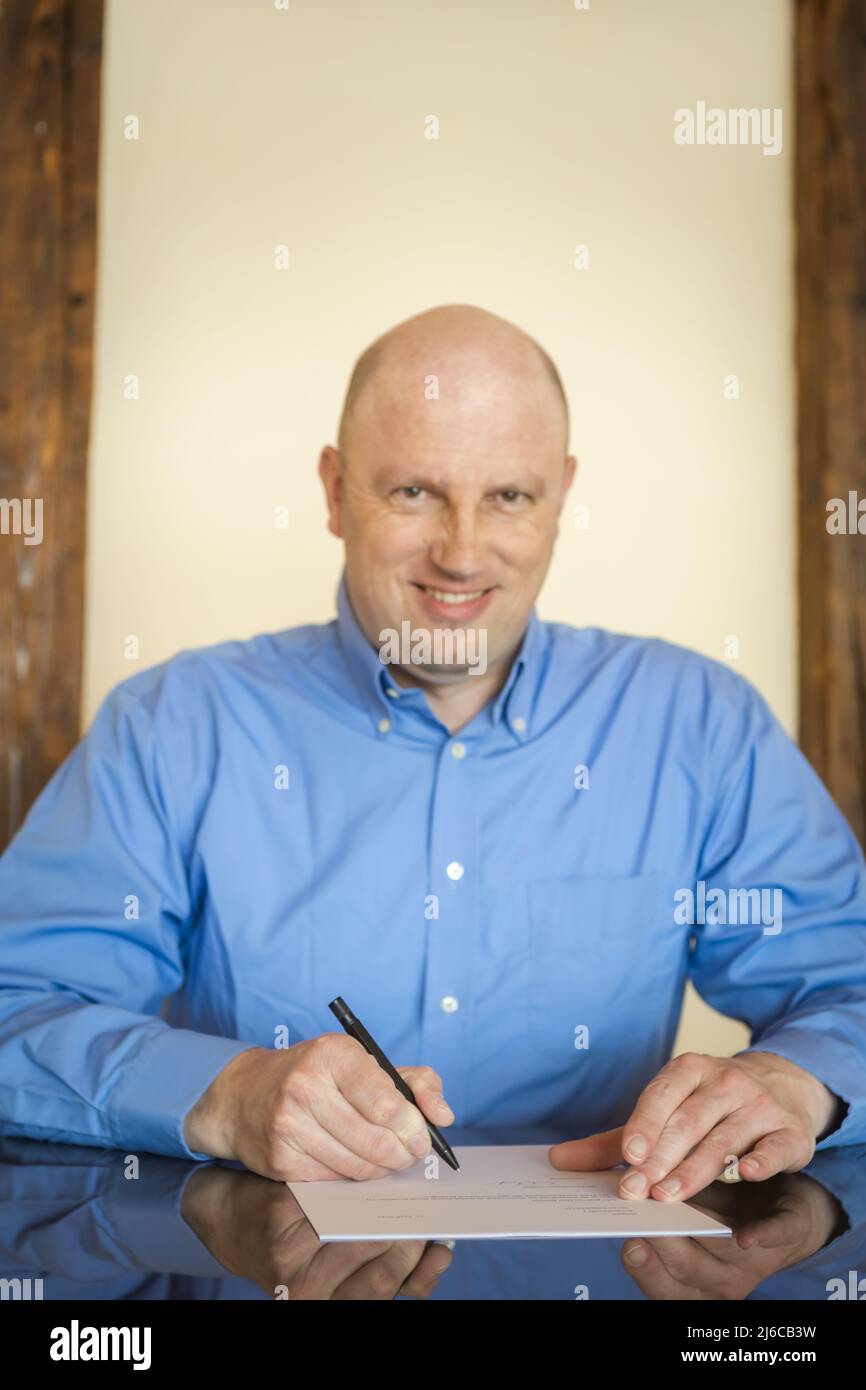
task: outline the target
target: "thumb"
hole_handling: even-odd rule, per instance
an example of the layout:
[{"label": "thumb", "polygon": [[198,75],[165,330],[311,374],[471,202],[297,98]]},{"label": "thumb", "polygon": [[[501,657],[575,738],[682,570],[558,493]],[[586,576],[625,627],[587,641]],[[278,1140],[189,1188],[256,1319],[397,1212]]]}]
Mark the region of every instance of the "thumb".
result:
[{"label": "thumb", "polygon": [[549,1158],[554,1167],[565,1170],[584,1171],[606,1170],[623,1163],[622,1146],[623,1126],[578,1140],[561,1142],[552,1146],[549,1151]]},{"label": "thumb", "polygon": [[437,1126],[446,1126],[452,1124],[455,1118],[453,1111],[444,1098],[440,1078],[427,1066],[403,1066],[396,1068],[413,1094],[417,1105],[427,1119]]}]

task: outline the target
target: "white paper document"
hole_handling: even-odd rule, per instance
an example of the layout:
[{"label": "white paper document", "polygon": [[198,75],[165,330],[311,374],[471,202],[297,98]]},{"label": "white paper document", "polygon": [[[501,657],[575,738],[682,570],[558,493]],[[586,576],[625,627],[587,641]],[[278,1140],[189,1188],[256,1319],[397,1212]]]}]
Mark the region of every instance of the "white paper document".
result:
[{"label": "white paper document", "polygon": [[731,1229],[682,1202],[665,1203],[650,1199],[631,1201],[616,1195],[623,1170],[583,1173],[556,1170],[548,1160],[549,1145],[489,1146],[455,1148],[461,1171],[455,1172],[442,1159],[437,1162],[438,1177],[427,1177],[429,1158],[391,1177],[358,1182],[348,1179],[288,1183],[290,1189],[319,1237],[324,1240],[479,1238],[525,1238],[667,1236],[731,1236]]}]

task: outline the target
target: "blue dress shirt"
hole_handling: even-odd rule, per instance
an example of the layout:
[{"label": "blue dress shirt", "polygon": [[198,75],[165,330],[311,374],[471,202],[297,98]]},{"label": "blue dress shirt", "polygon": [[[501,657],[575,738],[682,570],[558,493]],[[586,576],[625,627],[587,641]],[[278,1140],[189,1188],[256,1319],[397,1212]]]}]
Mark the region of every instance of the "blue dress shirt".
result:
[{"label": "blue dress shirt", "polygon": [[[0,1113],[6,1133],[194,1157],[183,1138],[183,1117],[220,1070],[246,1046],[282,1046],[337,1029],[327,1003],[342,994],[396,1064],[428,1063],[442,1073],[446,1095],[461,1125],[560,1124],[577,1137],[624,1123],[640,1092],[671,1056],[687,975],[711,1006],[750,1025],[753,1045],[808,1068],[848,1104],[845,1120],[820,1146],[866,1141],[866,870],[854,836],[815,774],[749,684],[720,664],[670,644],[531,619],[504,688],[454,737],[433,713],[422,690],[396,687],[354,617],[342,578],[336,620],[183,653],[118,685],[102,703],[89,732],[44,789],[0,862]],[[782,919],[770,929],[743,905],[781,893]],[[683,924],[683,890],[691,890],[696,906]]]}]

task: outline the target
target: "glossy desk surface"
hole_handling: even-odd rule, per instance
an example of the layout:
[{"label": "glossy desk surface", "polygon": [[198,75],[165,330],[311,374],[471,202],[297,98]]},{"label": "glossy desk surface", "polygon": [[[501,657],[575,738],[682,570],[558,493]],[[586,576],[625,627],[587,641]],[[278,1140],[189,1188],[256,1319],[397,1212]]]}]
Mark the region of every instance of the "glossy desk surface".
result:
[{"label": "glossy desk surface", "polygon": [[[321,1244],[287,1188],[232,1165],[195,1163],[161,1157],[0,1137],[0,1276],[6,1296],[50,1300],[391,1299],[404,1296],[456,1300],[645,1300],[649,1299],[820,1300],[866,1296],[866,1146],[823,1151],[804,1171],[758,1184],[713,1184],[691,1202],[741,1232],[748,1224],[755,1241],[745,1250],[735,1240],[678,1238],[641,1241],[646,1257],[638,1268],[628,1264],[627,1253],[637,1242],[618,1239],[460,1240],[452,1248],[420,1242]],[[448,1130],[453,1143],[544,1143],[574,1136],[547,1129],[458,1130]]]}]

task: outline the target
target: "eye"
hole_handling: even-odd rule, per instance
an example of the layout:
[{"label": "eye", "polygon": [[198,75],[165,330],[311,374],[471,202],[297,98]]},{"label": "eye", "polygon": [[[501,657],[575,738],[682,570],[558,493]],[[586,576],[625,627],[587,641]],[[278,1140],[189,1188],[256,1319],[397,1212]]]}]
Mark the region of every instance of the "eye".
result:
[{"label": "eye", "polygon": [[529,495],[521,491],[514,489],[506,489],[497,494],[499,498],[511,507],[521,502],[530,500]]},{"label": "eye", "polygon": [[422,496],[425,490],[418,485],[406,485],[395,489],[395,494],[408,500],[416,500]]}]

